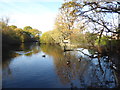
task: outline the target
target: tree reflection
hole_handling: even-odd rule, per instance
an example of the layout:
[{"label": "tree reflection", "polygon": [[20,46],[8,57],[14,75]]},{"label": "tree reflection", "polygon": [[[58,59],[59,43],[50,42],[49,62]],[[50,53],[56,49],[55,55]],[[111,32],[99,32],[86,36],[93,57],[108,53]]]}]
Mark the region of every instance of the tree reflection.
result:
[{"label": "tree reflection", "polygon": [[24,51],[25,54],[23,55],[28,56],[32,56],[30,55],[35,54],[39,52],[40,52],[40,47],[38,43],[25,43],[27,44],[22,43],[18,51]]},{"label": "tree reflection", "polygon": [[[54,60],[54,64],[56,68],[56,72],[59,77],[60,81],[65,85],[70,84],[73,89],[73,87],[82,88],[100,88],[102,87],[107,88],[112,87],[116,87],[116,82],[114,72],[115,71],[111,69],[110,66],[111,65],[110,62],[106,62],[107,58],[107,56],[102,55],[98,53],[96,54],[95,51],[89,50],[91,54],[95,54],[97,55],[93,55],[90,57],[85,53],[86,52],[80,53],[85,55],[84,58],[81,54],[78,58],[77,56],[79,51],[69,51],[65,52],[58,46],[45,45],[41,46],[42,51],[47,54],[51,56],[53,56]],[[79,62],[78,60],[81,56],[81,61]],[[79,83],[79,85],[74,82],[75,81]],[[69,61],[69,64],[66,63]]]},{"label": "tree reflection", "polygon": [[[40,46],[37,44],[23,44],[18,48],[16,48],[16,50],[8,52],[5,53],[6,58],[3,58],[3,75],[10,75],[12,74],[10,68],[10,64],[13,59],[13,58],[18,57],[22,55],[26,56],[30,56],[34,54],[38,53],[41,51],[42,51],[46,54],[53,57],[54,64],[55,66],[55,70],[57,74],[59,77],[59,79],[63,85],[71,85],[71,88],[97,88],[102,88],[100,87],[109,88],[109,87],[111,88],[116,87],[118,82],[117,83],[116,76],[116,75],[114,71],[111,67],[110,57],[109,59],[108,56],[107,56],[98,52],[96,54],[96,51],[92,50],[84,49],[90,51],[91,54],[87,55],[87,54],[84,50],[83,51],[84,47],[80,53],[79,49],[78,51],[68,51],[64,52],[64,50],[62,50],[60,46],[56,45],[52,45],[42,44]],[[68,62],[70,63],[67,63]]]},{"label": "tree reflection", "polygon": [[[41,50],[40,51],[40,46],[36,43],[25,43],[27,44],[22,43],[20,46],[13,46],[9,47],[11,46],[4,48],[3,47],[2,58],[2,62],[3,76],[6,77],[10,75],[11,75],[12,71],[11,73],[10,66],[10,64],[12,60],[16,57],[23,56],[21,55],[29,56],[33,56],[31,55],[36,54],[40,52]],[[12,48],[14,47],[14,49]]]}]

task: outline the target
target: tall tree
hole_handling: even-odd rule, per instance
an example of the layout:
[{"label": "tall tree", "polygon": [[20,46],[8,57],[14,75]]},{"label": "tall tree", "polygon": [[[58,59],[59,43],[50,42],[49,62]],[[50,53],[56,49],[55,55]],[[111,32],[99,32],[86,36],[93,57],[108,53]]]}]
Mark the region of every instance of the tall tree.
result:
[{"label": "tall tree", "polygon": [[74,5],[75,3],[74,2],[70,2],[70,8],[65,7],[65,4],[61,5],[63,6],[61,7],[57,17],[56,20],[55,24],[57,29],[61,32],[64,38],[65,40],[65,38],[69,38],[71,34],[74,27],[75,22],[77,19],[76,15],[73,13],[74,14],[69,13],[76,8]]},{"label": "tall tree", "polygon": [[[72,19],[74,16],[74,18],[76,17],[78,21],[83,21],[85,22],[84,25],[88,25],[89,29],[94,33],[98,33],[99,34],[99,38],[101,38],[101,37],[104,32],[109,33],[119,34],[120,32],[120,31],[116,31],[116,28],[119,28],[118,21],[118,16],[120,13],[120,3],[118,2],[112,1],[114,2],[91,2],[85,1],[87,2],[83,2],[80,0],[65,0],[65,1],[61,8],[62,8],[63,12],[66,7],[68,11],[69,10],[67,14],[71,15]],[[75,23],[77,21],[71,20]]]}]

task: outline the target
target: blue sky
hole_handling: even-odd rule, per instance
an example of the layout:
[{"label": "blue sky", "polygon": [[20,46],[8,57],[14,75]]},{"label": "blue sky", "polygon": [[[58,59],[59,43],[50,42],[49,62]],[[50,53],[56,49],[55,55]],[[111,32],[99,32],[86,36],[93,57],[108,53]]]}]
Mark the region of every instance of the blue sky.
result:
[{"label": "blue sky", "polygon": [[33,26],[31,27],[36,28],[43,32],[50,30],[52,30],[54,26],[54,21],[58,12],[58,10],[63,2],[63,0],[0,0],[0,18],[8,17],[10,19],[9,24],[10,25],[15,25],[19,27],[17,28],[23,28],[25,26]]}]

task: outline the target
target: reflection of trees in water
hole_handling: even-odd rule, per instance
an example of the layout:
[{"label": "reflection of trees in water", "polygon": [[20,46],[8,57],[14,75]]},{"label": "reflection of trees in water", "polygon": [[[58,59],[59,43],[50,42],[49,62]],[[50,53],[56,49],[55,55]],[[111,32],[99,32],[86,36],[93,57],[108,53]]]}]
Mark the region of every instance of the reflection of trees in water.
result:
[{"label": "reflection of trees in water", "polygon": [[41,44],[40,46],[42,51],[47,54],[54,57],[59,57],[59,58],[63,56],[63,51],[59,45],[53,45],[45,44]]},{"label": "reflection of trees in water", "polygon": [[1,76],[6,77],[9,75],[11,75],[11,71],[9,66],[11,62],[12,59],[16,57],[20,56],[20,55],[12,51],[7,51],[7,52],[2,54],[3,58],[2,56],[2,73],[3,75]]},{"label": "reflection of trees in water", "polygon": [[[92,59],[85,57],[84,59],[83,56],[80,62],[79,62],[77,57],[76,57],[78,53],[73,51],[63,52],[63,50],[59,47],[61,46],[55,45],[41,45],[41,50],[45,53],[51,56],[53,56],[54,60],[54,64],[56,68],[56,73],[57,73],[59,77],[61,82],[65,85],[71,83],[71,87],[104,87],[106,88],[110,87],[114,87],[116,82],[115,79],[114,72],[110,67],[111,63],[107,61],[106,63],[106,56],[99,56],[99,53],[96,58],[90,58]],[[16,49],[16,50],[5,53],[6,58],[3,58],[3,74],[6,75],[10,75],[12,73],[9,66],[13,58],[20,56],[21,55],[14,52],[15,51],[22,51],[26,52],[25,56],[27,53],[29,57],[30,56],[39,52],[40,52],[40,50],[39,45],[33,44],[32,45],[28,44],[29,45],[22,44],[21,47],[17,48]],[[77,86],[74,80],[79,82],[79,86]],[[67,61],[71,62],[67,65]],[[30,55],[28,54],[27,52],[30,52]],[[91,53],[94,53],[92,50]]]},{"label": "reflection of trees in water", "polygon": [[[97,57],[98,55],[99,68],[100,66],[101,72],[102,70],[104,75],[105,75],[105,71],[101,69],[103,68],[101,64],[102,64],[102,60],[103,62],[104,60],[99,59],[102,57],[104,59],[105,59],[105,62],[104,63],[107,63],[105,64],[109,66],[106,66],[106,69],[109,69],[110,68],[111,73],[114,74],[114,78],[115,80],[116,86],[120,87],[120,77],[119,79],[120,75],[120,47],[119,42],[117,46],[117,44],[112,45],[114,44],[112,44],[108,46],[99,46],[95,49],[100,53],[98,53]],[[108,80],[107,83],[109,83]],[[108,73],[107,71],[106,74]],[[112,83],[111,80],[110,82]]]},{"label": "reflection of trees in water", "polygon": [[[88,68],[86,67],[88,64],[88,62],[83,60],[83,61],[80,62],[82,63],[79,62],[77,57],[76,56],[77,53],[74,54],[70,52],[63,52],[63,50],[58,46],[45,45],[41,46],[42,51],[47,54],[53,56],[54,60],[54,64],[56,67],[56,71],[58,75],[59,76],[61,81],[63,84],[67,84],[71,82],[71,80],[75,80],[78,75],[81,74],[82,76],[83,72]],[[68,61],[70,62],[71,63],[67,65],[67,61]],[[79,68],[82,66],[84,68]]]},{"label": "reflection of trees in water", "polygon": [[120,89],[120,44],[119,46],[120,43],[117,44],[119,45],[114,46],[116,45],[111,46],[110,50],[109,54],[110,52],[109,56],[110,60],[111,60],[113,65],[115,68],[114,68],[116,71],[116,73],[118,81],[118,86]]},{"label": "reflection of trees in water", "polygon": [[[76,58],[76,57],[71,55],[69,52],[65,55],[63,54],[65,54],[61,48],[59,47],[61,46],[56,45],[52,46],[54,45],[41,45],[41,48],[43,52],[51,56],[53,56],[54,60],[54,64],[56,67],[56,71],[58,75],[59,76],[62,83],[65,84],[69,83],[71,80],[72,79],[74,79],[75,75],[75,70],[73,69],[77,69],[72,67],[76,66],[74,62]],[[70,64],[68,66],[67,63],[68,59],[70,62]],[[74,63],[74,65],[72,64],[71,63]],[[78,67],[80,66],[78,65],[77,65]]]},{"label": "reflection of trees in water", "polygon": [[39,47],[38,43],[25,43],[27,44],[22,43],[19,49],[19,51],[24,51],[25,54],[23,55],[28,56],[32,56],[30,55],[35,54],[39,52],[40,52],[40,45]]},{"label": "reflection of trees in water", "polygon": [[40,52],[40,46],[36,43],[24,43],[26,44],[22,43],[20,46],[16,46],[12,45],[14,46],[5,47],[1,48],[3,49],[2,54],[2,61],[6,61],[11,59],[15,57],[17,57],[21,55],[22,55],[24,54],[15,53],[18,52],[24,52],[25,54],[23,55],[28,56],[32,56],[30,55],[35,54],[39,52]]},{"label": "reflection of trees in water", "polygon": [[[47,54],[53,56],[54,60],[54,64],[56,68],[56,73],[57,73],[59,77],[61,82],[66,85],[70,83],[71,87],[80,87],[86,88],[87,87],[91,88],[96,87],[103,87],[107,88],[111,87],[115,87],[116,83],[115,79],[114,72],[110,67],[110,62],[106,62],[106,56],[102,56],[98,54],[96,57],[92,58],[87,57],[83,58],[83,56],[80,62],[79,62],[77,57],[75,56],[79,53],[75,53],[73,54],[74,51],[63,52],[61,49],[62,48],[56,48],[56,46],[44,45],[46,46],[42,46],[42,50]],[[77,86],[74,80],[79,82],[79,86]],[[67,65],[67,61],[71,62]],[[91,53],[94,53],[94,51],[91,51]]]},{"label": "reflection of trees in water", "polygon": [[35,54],[41,51],[40,48],[40,46],[36,43],[27,43],[25,44],[23,43],[19,46],[10,46],[12,47],[8,46],[11,48],[6,47],[6,49],[3,48],[4,51],[2,53],[2,62],[3,76],[6,76],[7,78],[7,76],[12,74],[12,73],[9,66],[10,66],[11,61],[16,57],[18,57],[24,54],[15,53],[17,52],[15,51],[20,52],[22,51],[26,53],[23,55],[28,56],[32,56],[30,55]]},{"label": "reflection of trees in water", "polygon": [[[84,75],[85,75],[87,70],[89,66],[89,62],[85,60],[81,60],[81,62],[78,62],[78,57],[77,59],[75,55],[71,55],[70,51],[69,53],[65,54],[67,55],[63,57],[61,61],[57,60],[59,59],[54,60],[54,61],[56,65],[56,71],[59,76],[62,83],[64,84],[71,83],[73,86],[78,87],[74,85],[76,83],[72,83],[72,81],[77,79],[78,81],[80,76],[81,79]],[[70,60],[70,64],[68,65],[65,63],[69,60]]]},{"label": "reflection of trees in water", "polygon": [[[56,66],[56,71],[59,76],[61,81],[64,83],[62,84],[66,84],[71,82],[71,80],[74,80],[76,76],[76,70],[78,70],[79,66],[79,64],[75,62],[78,62],[76,57],[71,55],[68,51],[68,53],[66,55],[61,58],[61,60],[57,58],[54,58],[54,62]],[[70,64],[67,65],[67,61],[71,62],[70,63]]]}]

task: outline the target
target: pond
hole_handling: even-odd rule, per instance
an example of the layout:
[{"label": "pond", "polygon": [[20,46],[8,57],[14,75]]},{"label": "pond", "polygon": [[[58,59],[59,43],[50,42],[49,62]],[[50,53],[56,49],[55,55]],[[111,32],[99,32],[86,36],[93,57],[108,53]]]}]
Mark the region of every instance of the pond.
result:
[{"label": "pond", "polygon": [[3,68],[3,81],[2,79],[3,88],[102,88],[113,88],[117,87],[117,84],[115,72],[110,66],[111,66],[111,62],[107,61],[108,56],[106,56],[98,57],[96,52],[95,52],[94,56],[97,56],[96,58],[92,58],[88,57],[91,56],[94,51],[89,49],[79,48],[75,48],[76,51],[68,51],[64,52],[64,51],[60,46],[56,45],[40,45],[36,43],[31,43],[33,44],[21,44],[21,46],[20,47],[16,47],[16,49],[12,50],[9,52],[7,51],[3,53],[3,60],[2,64]]}]

